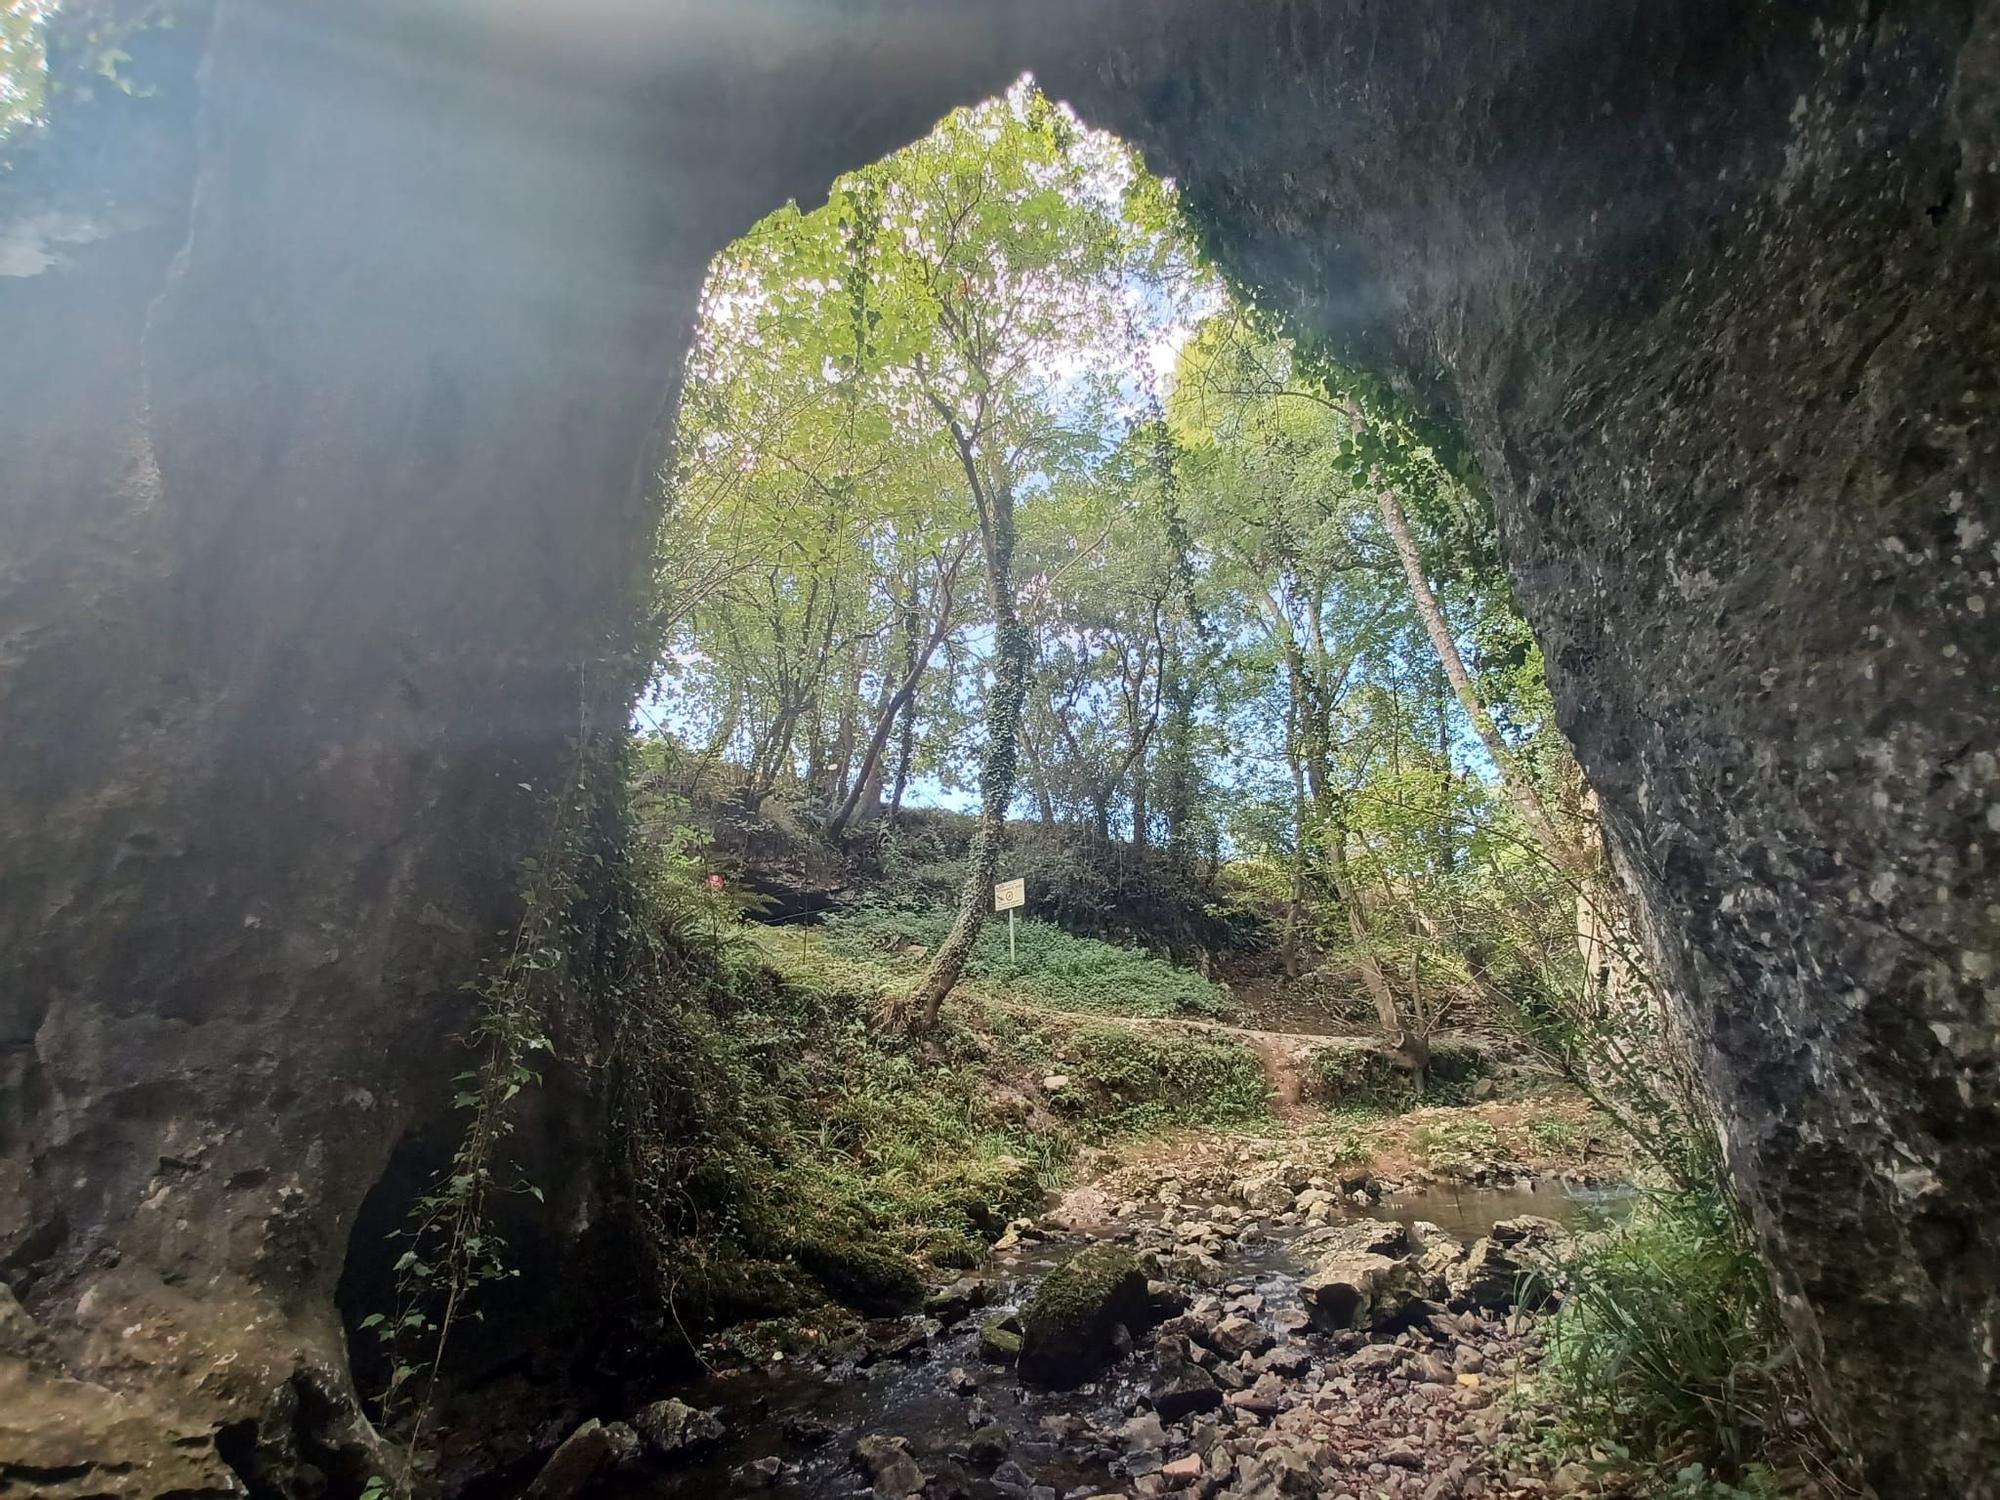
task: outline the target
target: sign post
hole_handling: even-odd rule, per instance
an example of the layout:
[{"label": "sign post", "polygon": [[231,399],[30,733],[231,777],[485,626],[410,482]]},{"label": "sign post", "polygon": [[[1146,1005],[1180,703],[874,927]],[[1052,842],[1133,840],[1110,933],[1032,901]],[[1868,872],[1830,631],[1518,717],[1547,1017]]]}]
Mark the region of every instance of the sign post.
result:
[{"label": "sign post", "polygon": [[1014,879],[995,883],[994,888],[994,911],[1006,911],[1009,919],[1009,954],[1010,964],[1016,959],[1016,941],[1015,937],[1016,909],[1025,904],[1025,879]]}]

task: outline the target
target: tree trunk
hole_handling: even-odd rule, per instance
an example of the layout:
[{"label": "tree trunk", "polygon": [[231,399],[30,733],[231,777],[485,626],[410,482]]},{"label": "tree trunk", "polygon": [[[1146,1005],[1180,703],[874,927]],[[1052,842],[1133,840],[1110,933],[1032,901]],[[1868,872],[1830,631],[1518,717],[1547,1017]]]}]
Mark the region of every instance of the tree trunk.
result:
[{"label": "tree trunk", "polygon": [[1378,508],[1401,561],[1418,612],[1454,692],[1498,769],[1504,792],[1549,859],[1563,870],[1575,864],[1575,853],[1554,826],[1525,772],[1519,767],[1473,685],[1425,572],[1404,512],[1395,494],[1385,486],[1378,489]]},{"label": "tree trunk", "polygon": [[913,697],[903,708],[900,719],[897,766],[888,812],[892,824],[899,815],[912,772],[915,744],[915,702]]},{"label": "tree trunk", "polygon": [[1006,624],[998,631],[994,682],[987,710],[988,738],[981,769],[982,811],[969,856],[967,875],[957,919],[913,999],[923,1027],[935,1026],[943,1001],[954,988],[989,908],[1001,841],[1017,775],[1015,742],[1026,692],[1030,654],[1028,632],[1013,616],[1010,588]]},{"label": "tree trunk", "polygon": [[1018,774],[1017,743],[1033,657],[1029,632],[1020,622],[1012,577],[1015,531],[1011,485],[1003,474],[997,483],[982,479],[973,443],[942,401],[931,398],[946,420],[978,515],[987,563],[987,580],[996,640],[994,680],[987,706],[987,739],[981,766],[982,812],[969,855],[967,876],[956,921],[911,1000],[922,1028],[934,1028],[943,1002],[956,984],[989,907],[1001,841]]},{"label": "tree trunk", "polygon": [[1337,837],[1329,840],[1327,865],[1330,879],[1346,912],[1349,929],[1364,982],[1385,1034],[1399,1046],[1406,1046],[1413,1033],[1403,1023],[1403,1019],[1379,961],[1373,952],[1369,922],[1358,891],[1346,875],[1344,852]]},{"label": "tree trunk", "polygon": [[[840,839],[858,809],[865,788],[872,782],[880,792],[880,763],[899,716],[903,718],[907,745],[898,777],[894,804],[899,808],[908,768],[907,738],[910,731],[910,714],[918,687],[935,651],[949,633],[954,610],[952,588],[959,565],[958,556],[940,570],[936,602],[936,617],[931,631],[919,642],[913,633],[910,639],[905,675],[879,709],[856,781],[829,824],[829,836]],[[912,614],[914,619],[914,583],[912,587]]]}]

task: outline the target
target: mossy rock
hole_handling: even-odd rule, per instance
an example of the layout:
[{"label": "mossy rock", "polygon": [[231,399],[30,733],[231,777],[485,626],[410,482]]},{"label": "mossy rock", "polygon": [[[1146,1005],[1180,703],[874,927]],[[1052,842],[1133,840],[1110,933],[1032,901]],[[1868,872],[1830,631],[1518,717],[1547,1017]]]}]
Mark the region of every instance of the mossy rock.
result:
[{"label": "mossy rock", "polygon": [[1087,1247],[1048,1275],[1023,1313],[1019,1369],[1025,1382],[1063,1390],[1083,1383],[1110,1361],[1118,1351],[1117,1329],[1122,1326],[1129,1335],[1151,1323],[1146,1271],[1137,1256],[1102,1243]]},{"label": "mossy rock", "polygon": [[915,1264],[905,1255],[865,1241],[839,1243],[817,1238],[795,1242],[792,1256],[835,1300],[864,1314],[885,1316],[909,1309],[922,1297],[924,1286]]},{"label": "mossy rock", "polygon": [[979,1345],[981,1356],[993,1363],[1011,1363],[1018,1359],[1023,1341],[1021,1333],[1008,1325],[1013,1322],[1012,1317],[992,1321],[982,1326],[979,1336]]}]

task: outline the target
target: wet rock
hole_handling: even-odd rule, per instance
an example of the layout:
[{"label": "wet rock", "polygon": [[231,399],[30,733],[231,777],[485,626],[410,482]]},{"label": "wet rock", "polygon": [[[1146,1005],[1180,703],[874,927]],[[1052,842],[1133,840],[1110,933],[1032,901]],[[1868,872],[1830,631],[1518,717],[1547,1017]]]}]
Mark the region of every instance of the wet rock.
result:
[{"label": "wet rock", "polygon": [[788,1440],[802,1446],[812,1446],[823,1442],[833,1435],[834,1428],[830,1423],[809,1413],[790,1413],[781,1422],[781,1431]]},{"label": "wet rock", "polygon": [[1222,1403],[1222,1390],[1215,1378],[1198,1365],[1183,1359],[1162,1363],[1149,1390],[1149,1397],[1155,1410],[1164,1421],[1175,1422],[1198,1412],[1216,1410]]},{"label": "wet rock", "polygon": [[927,1480],[926,1474],[911,1456],[905,1438],[870,1433],[857,1442],[850,1455],[851,1464],[867,1479],[877,1495],[887,1500],[904,1500],[921,1492]]},{"label": "wet rock", "polygon": [[775,1485],[780,1477],[784,1467],[782,1461],[774,1456],[767,1456],[754,1461],[747,1467],[750,1473],[767,1485]]},{"label": "wet rock", "polygon": [[602,1423],[593,1418],[575,1430],[551,1455],[525,1493],[523,1500],[569,1500],[582,1493],[598,1474],[612,1463],[615,1453],[615,1440]]},{"label": "wet rock", "polygon": [[935,1326],[926,1319],[906,1319],[902,1320],[874,1320],[864,1326],[865,1346],[862,1355],[862,1363],[888,1359],[908,1359],[920,1354],[929,1344]]},{"label": "wet rock", "polygon": [[973,1431],[968,1440],[968,1460],[976,1467],[987,1470],[993,1469],[1006,1459],[1011,1447],[1011,1438],[1005,1428],[996,1424],[988,1424]]},{"label": "wet rock", "polygon": [[990,1297],[990,1290],[985,1282],[972,1278],[962,1278],[931,1293],[924,1302],[924,1312],[944,1326],[948,1327],[962,1320],[973,1311],[986,1305]]},{"label": "wet rock", "polygon": [[1232,1315],[1209,1328],[1202,1341],[1219,1356],[1225,1359],[1235,1359],[1247,1354],[1258,1354],[1272,1347],[1276,1338],[1258,1323],[1240,1315]]},{"label": "wet rock", "polygon": [[1136,1256],[1101,1243],[1085,1248],[1048,1275],[1021,1316],[1022,1328],[1018,1364],[1023,1380],[1053,1388],[1072,1388],[1102,1368],[1115,1353],[1119,1328],[1147,1327],[1150,1317],[1145,1275]]},{"label": "wet rock", "polygon": [[963,1367],[953,1366],[944,1377],[945,1388],[954,1394],[963,1397],[973,1396],[978,1389],[978,1380]]},{"label": "wet rock", "polygon": [[982,1357],[993,1363],[1012,1364],[1019,1358],[1023,1344],[1022,1325],[1017,1317],[1010,1315],[994,1320],[982,1326],[979,1336],[979,1351]]},{"label": "wet rock", "polygon": [[663,1457],[702,1452],[719,1443],[728,1431],[714,1410],[698,1410],[674,1397],[647,1405],[632,1417],[631,1426],[652,1454]]}]

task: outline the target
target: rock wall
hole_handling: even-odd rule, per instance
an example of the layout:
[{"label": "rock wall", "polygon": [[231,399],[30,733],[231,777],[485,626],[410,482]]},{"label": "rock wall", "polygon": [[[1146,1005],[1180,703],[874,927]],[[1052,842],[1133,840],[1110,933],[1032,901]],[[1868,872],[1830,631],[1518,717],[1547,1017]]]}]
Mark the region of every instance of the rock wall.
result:
[{"label": "rock wall", "polygon": [[1168,0],[1071,6],[851,0],[834,12],[769,3],[292,5],[227,1],[128,44],[149,98],[70,96],[0,184],[0,325],[11,353],[0,374],[0,1201],[0,1268],[37,1324],[0,1323],[0,1377],[41,1392],[0,1415],[0,1459],[52,1468],[42,1413],[102,1386],[66,1461],[77,1493],[225,1490],[234,1470],[281,1494],[368,1462],[366,1433],[352,1429],[333,1294],[357,1212],[399,1143],[439,1115],[466,978],[514,914],[515,863],[542,841],[581,725],[621,711],[665,421],[706,258],[760,213],[917,134],[945,107],[999,88],[1023,63],[1180,179],[1225,266],[1461,429],[1489,474],[1519,590],[1545,644],[1563,715],[1649,905],[1723,1102],[1734,1156],[1828,1404],[1886,1496],[1991,1496],[2000,1466],[2000,1169],[1993,1060],[2000,840],[2000,453],[2000,225],[1995,204],[2000,5],[1735,7]]},{"label": "rock wall", "polygon": [[1789,1320],[1812,1352],[1821,1400],[1885,1496],[2000,1494],[2000,978],[2000,7],[1373,6],[1270,6],[1253,18],[1200,5],[1165,11],[1070,91],[1184,182],[1225,266],[1455,422],[1474,445],[1493,490],[1516,588],[1544,647],[1561,715],[1644,898],[1724,1113],[1733,1166],[1781,1276]]}]

